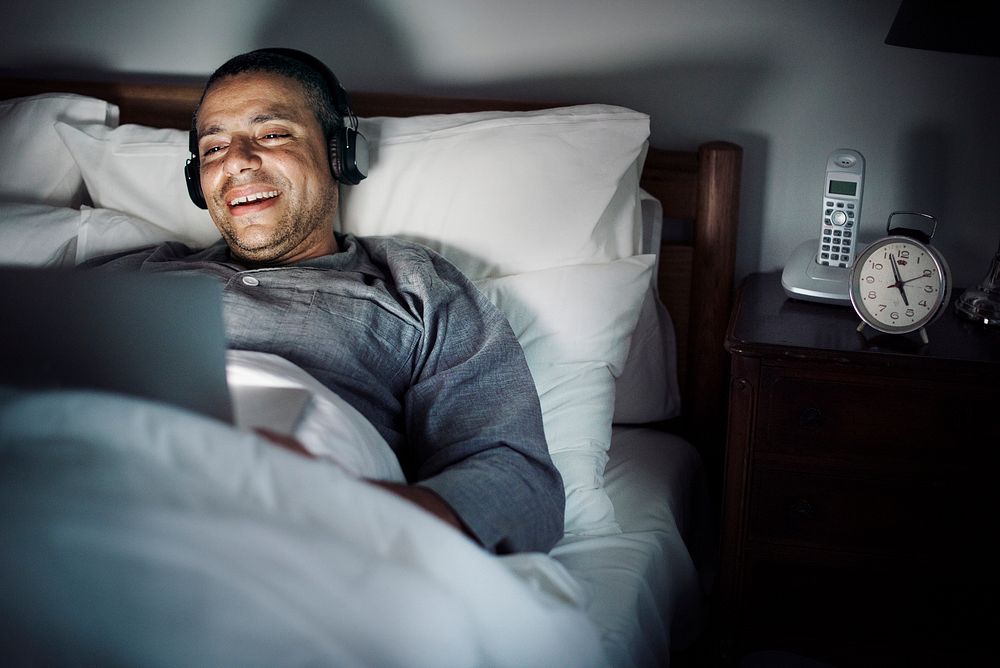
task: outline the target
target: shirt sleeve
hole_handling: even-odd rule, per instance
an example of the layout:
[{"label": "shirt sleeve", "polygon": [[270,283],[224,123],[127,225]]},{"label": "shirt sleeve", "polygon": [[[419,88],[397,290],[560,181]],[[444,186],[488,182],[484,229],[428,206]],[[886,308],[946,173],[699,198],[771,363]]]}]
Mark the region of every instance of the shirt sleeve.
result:
[{"label": "shirt sleeve", "polygon": [[466,278],[444,259],[436,257],[419,265],[424,270],[396,280],[423,307],[424,331],[421,352],[405,402],[408,446],[406,456],[416,458],[403,467],[416,472],[414,482],[441,495],[485,548],[498,553],[533,551],[546,552],[563,536],[565,497],[562,480],[549,455],[543,429],[539,398],[522,350],[505,316]]}]

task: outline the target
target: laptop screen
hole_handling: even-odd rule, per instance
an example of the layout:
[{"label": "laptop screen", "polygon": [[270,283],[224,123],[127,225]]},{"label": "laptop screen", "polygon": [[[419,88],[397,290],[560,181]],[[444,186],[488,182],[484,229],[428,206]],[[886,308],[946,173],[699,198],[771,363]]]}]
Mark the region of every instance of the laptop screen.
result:
[{"label": "laptop screen", "polygon": [[225,367],[226,341],[221,306],[222,285],[208,277],[174,274],[105,273],[94,270],[0,268],[0,309],[6,322],[0,329],[0,383],[33,388],[70,388],[112,391],[170,403],[228,422],[233,421]]}]

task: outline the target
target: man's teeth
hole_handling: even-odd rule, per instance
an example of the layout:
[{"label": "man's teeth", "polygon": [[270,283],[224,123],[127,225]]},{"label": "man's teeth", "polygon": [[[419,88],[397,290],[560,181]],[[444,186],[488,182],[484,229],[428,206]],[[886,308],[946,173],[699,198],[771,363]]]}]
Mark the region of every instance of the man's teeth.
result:
[{"label": "man's teeth", "polygon": [[228,204],[231,206],[235,206],[252,202],[259,200],[268,199],[278,196],[278,191],[274,190],[272,191],[256,193],[234,199]]}]

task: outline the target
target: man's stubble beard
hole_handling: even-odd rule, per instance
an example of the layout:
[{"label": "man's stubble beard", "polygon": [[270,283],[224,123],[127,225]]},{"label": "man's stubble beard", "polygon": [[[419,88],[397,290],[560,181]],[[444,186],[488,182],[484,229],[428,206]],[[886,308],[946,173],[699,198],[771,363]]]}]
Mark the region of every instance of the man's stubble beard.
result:
[{"label": "man's stubble beard", "polygon": [[[235,257],[250,263],[258,264],[267,263],[284,257],[322,228],[333,225],[334,214],[339,203],[339,194],[335,180],[331,183],[318,204],[310,209],[297,199],[288,185],[275,179],[258,177],[254,182],[272,186],[280,192],[279,198],[288,200],[276,204],[283,207],[283,211],[276,223],[265,228],[235,223],[228,206],[218,195],[215,204],[222,213],[216,225]],[[220,192],[226,192],[237,184],[229,183]],[[268,215],[266,210],[261,215]]]}]

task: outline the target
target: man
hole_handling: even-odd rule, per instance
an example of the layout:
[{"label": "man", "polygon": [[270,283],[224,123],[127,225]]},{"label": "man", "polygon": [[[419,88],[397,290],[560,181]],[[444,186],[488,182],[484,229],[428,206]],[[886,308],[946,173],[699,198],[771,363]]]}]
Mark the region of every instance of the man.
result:
[{"label": "man", "polygon": [[194,120],[203,199],[224,240],[197,252],[177,243],[101,259],[91,264],[114,270],[185,271],[211,275],[225,284],[224,312],[230,347],[279,354],[305,369],[364,414],[392,446],[411,485],[380,484],[452,524],[494,552],[546,551],[562,536],[565,499],[561,480],[546,450],[537,394],[521,350],[505,318],[457,269],[425,247],[387,238],[358,238],[333,232],[339,189],[331,167],[330,139],[344,121],[325,75],[293,54],[264,50],[237,56],[218,69],[209,80]]}]

